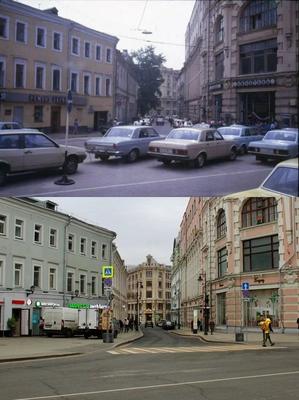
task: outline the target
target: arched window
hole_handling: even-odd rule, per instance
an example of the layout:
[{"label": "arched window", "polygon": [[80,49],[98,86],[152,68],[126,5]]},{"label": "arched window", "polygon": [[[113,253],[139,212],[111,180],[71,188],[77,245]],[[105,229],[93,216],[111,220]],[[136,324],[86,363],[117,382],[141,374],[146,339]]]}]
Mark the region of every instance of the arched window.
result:
[{"label": "arched window", "polygon": [[242,227],[248,227],[270,222],[277,220],[277,203],[275,198],[269,198],[250,198],[244,205],[242,211]]},{"label": "arched window", "polygon": [[226,232],[226,222],[225,211],[222,209],[219,213],[217,219],[217,239],[222,237],[225,236]]},{"label": "arched window", "polygon": [[222,16],[219,16],[216,21],[215,28],[215,44],[219,44],[218,43],[223,41],[224,37],[224,20]]},{"label": "arched window", "polygon": [[276,25],[277,19],[277,4],[276,0],[251,0],[245,8],[242,13],[240,17],[240,32],[244,33],[260,29],[264,29]]}]

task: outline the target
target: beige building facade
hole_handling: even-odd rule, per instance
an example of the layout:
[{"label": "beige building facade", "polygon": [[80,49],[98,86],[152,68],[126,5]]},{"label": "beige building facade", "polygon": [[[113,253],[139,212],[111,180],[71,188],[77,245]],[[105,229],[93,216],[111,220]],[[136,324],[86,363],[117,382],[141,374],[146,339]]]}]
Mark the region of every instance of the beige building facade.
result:
[{"label": "beige building facade", "polygon": [[128,317],[136,320],[138,315],[141,323],[145,323],[147,321],[152,321],[154,324],[163,319],[170,319],[171,307],[171,268],[170,266],[158,263],[151,255],[148,255],[145,262],[142,263],[136,267],[128,270],[127,290],[128,296]]},{"label": "beige building facade", "polygon": [[63,131],[66,123],[66,95],[68,90],[72,90],[73,100],[73,107],[70,116],[70,125],[73,126],[76,119],[80,130],[93,130],[106,123],[114,117],[115,54],[118,38],[89,28],[72,21],[59,17],[57,8],[41,10],[9,0],[2,0],[0,4],[0,121],[19,121],[24,127],[39,128],[46,132],[52,132]]},{"label": "beige building facade", "polygon": [[113,317],[119,320],[124,320],[127,316],[127,270],[124,261],[121,257],[114,243],[112,246],[112,264],[114,268],[114,275],[112,281],[112,291],[113,297],[112,301]]},{"label": "beige building facade", "polygon": [[218,328],[233,329],[255,329],[260,316],[269,314],[273,321],[273,326],[283,331],[296,329],[299,310],[299,199],[284,197],[270,198],[228,198],[190,198],[182,220],[179,234],[175,242],[173,257],[172,289],[173,291],[172,318],[179,316],[181,324],[189,326],[195,309],[203,325],[205,309],[209,320],[213,320]]},{"label": "beige building facade", "polygon": [[159,109],[159,113],[165,117],[170,116],[177,115],[178,111],[177,97],[177,82],[179,74],[179,71],[169,68],[162,66],[161,71],[162,78],[164,81],[159,88],[161,92],[161,97],[160,99],[161,103]]},{"label": "beige building facade", "polygon": [[275,119],[283,126],[298,126],[297,110],[298,106],[298,95],[297,91],[298,81],[298,47],[299,7],[298,2],[286,0],[218,1],[209,1],[200,0],[196,2],[186,31],[185,40],[186,49],[184,69],[184,84],[185,114],[194,121],[223,120],[227,123],[237,122],[252,124],[259,122],[268,123]]}]

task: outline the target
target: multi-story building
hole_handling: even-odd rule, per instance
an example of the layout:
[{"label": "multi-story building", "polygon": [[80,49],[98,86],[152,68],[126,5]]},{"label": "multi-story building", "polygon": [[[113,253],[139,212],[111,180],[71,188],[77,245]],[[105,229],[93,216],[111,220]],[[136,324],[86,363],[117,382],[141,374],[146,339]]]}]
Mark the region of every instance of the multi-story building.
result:
[{"label": "multi-story building", "polygon": [[127,316],[127,270],[124,261],[121,257],[119,253],[115,244],[113,244],[112,253],[112,264],[114,268],[114,275],[112,281],[112,292],[113,296],[112,303],[113,317],[119,320],[124,320]]},{"label": "multi-story building", "polygon": [[132,123],[137,117],[137,104],[138,84],[132,66],[132,61],[131,61],[127,51],[125,49],[122,53],[117,50],[116,53],[116,68],[115,107],[115,116],[119,121],[127,123]]},{"label": "multi-story building", "polygon": [[74,120],[78,122],[80,129],[96,129],[114,117],[113,112],[115,61],[116,45],[118,41],[116,37],[91,29],[73,21],[58,16],[58,11],[55,7],[47,10],[41,10],[10,0],[0,0],[0,120],[13,120],[21,123],[24,127],[39,128],[47,132],[54,132],[62,130],[65,126],[67,105],[66,100],[66,92],[71,89],[73,96],[73,107],[70,116],[70,126],[74,125]]},{"label": "multi-story building", "polygon": [[[215,322],[218,328],[255,328],[261,315],[271,315],[274,327],[291,330],[297,327],[296,321],[299,313],[299,202],[298,198],[283,197],[271,198],[237,198],[229,197],[223,198],[190,198],[181,225],[178,242],[174,254],[173,290],[180,294],[180,303],[176,310],[180,315],[181,324],[190,325],[195,309],[203,323],[206,315]],[[177,276],[181,276],[179,289]]]},{"label": "multi-story building", "polygon": [[177,98],[177,82],[179,74],[179,71],[169,68],[162,66],[161,71],[163,82],[159,88],[161,92],[159,111],[164,117],[168,116],[177,115],[178,111]]},{"label": "multi-story building", "polygon": [[224,120],[227,124],[236,121],[248,124],[259,122],[269,122],[275,118],[281,126],[298,126],[297,114],[298,102],[298,75],[298,55],[299,3],[291,0],[260,0],[242,1],[213,0],[209,1],[197,0],[195,4],[185,35],[186,52],[184,65],[185,97],[185,112],[194,120]]},{"label": "multi-story building", "polygon": [[[17,321],[17,334],[25,335],[38,333],[38,324],[41,313],[41,308],[45,306],[71,306],[73,302],[77,304],[103,305],[107,304],[103,291],[101,265],[112,265],[113,258],[112,251],[113,244],[116,234],[110,230],[94,225],[58,211],[55,203],[48,201],[39,201],[27,198],[0,198],[0,332],[6,331],[7,319],[13,316]],[[117,276],[116,293],[121,300],[125,299],[126,276],[122,270],[122,283]]]},{"label": "multi-story building", "polygon": [[152,321],[155,323],[162,319],[170,319],[171,309],[171,266],[159,263],[150,255],[148,255],[145,262],[132,269],[128,270],[128,279],[127,283],[128,299],[128,316],[136,321],[138,314],[141,323],[145,323],[147,321]]}]

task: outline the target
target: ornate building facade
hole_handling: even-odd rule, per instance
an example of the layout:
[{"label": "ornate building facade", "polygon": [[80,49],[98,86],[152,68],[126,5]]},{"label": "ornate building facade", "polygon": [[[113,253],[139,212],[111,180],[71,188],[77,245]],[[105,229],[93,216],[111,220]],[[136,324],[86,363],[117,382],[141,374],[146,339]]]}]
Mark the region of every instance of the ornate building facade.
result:
[{"label": "ornate building facade", "polygon": [[160,97],[161,104],[159,110],[159,112],[165,117],[179,114],[178,113],[178,105],[177,100],[178,96],[177,89],[177,82],[179,74],[179,71],[169,68],[162,66],[161,69],[162,79],[164,80],[160,87],[161,93],[161,99]]},{"label": "ornate building facade", "polygon": [[185,40],[186,51],[184,69],[184,90],[185,112],[193,121],[222,120],[229,124],[236,121],[247,124],[277,120],[281,126],[298,126],[297,110],[298,106],[298,95],[297,91],[298,81],[298,50],[299,6],[298,2],[287,0],[263,0],[241,1],[214,0],[208,1],[200,0],[196,2],[186,31]]},{"label": "ornate building facade", "polygon": [[299,198],[280,197],[274,198],[236,198],[228,196],[224,198],[190,198],[181,225],[173,256],[173,273],[172,288],[177,295],[172,308],[172,316],[179,313],[181,323],[188,326],[193,318],[194,309],[198,311],[199,318],[204,324],[205,314],[215,322],[218,328],[234,329],[255,328],[261,315],[270,314],[274,326],[283,330],[296,329],[299,309]]}]

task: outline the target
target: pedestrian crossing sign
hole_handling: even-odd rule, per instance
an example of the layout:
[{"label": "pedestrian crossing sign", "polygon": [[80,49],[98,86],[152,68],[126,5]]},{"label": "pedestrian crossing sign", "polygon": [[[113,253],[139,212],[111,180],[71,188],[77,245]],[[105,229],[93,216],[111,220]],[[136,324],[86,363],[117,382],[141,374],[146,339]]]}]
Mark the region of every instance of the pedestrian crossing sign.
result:
[{"label": "pedestrian crossing sign", "polygon": [[114,269],[113,266],[102,266],[102,277],[105,278],[113,278],[114,273]]}]

